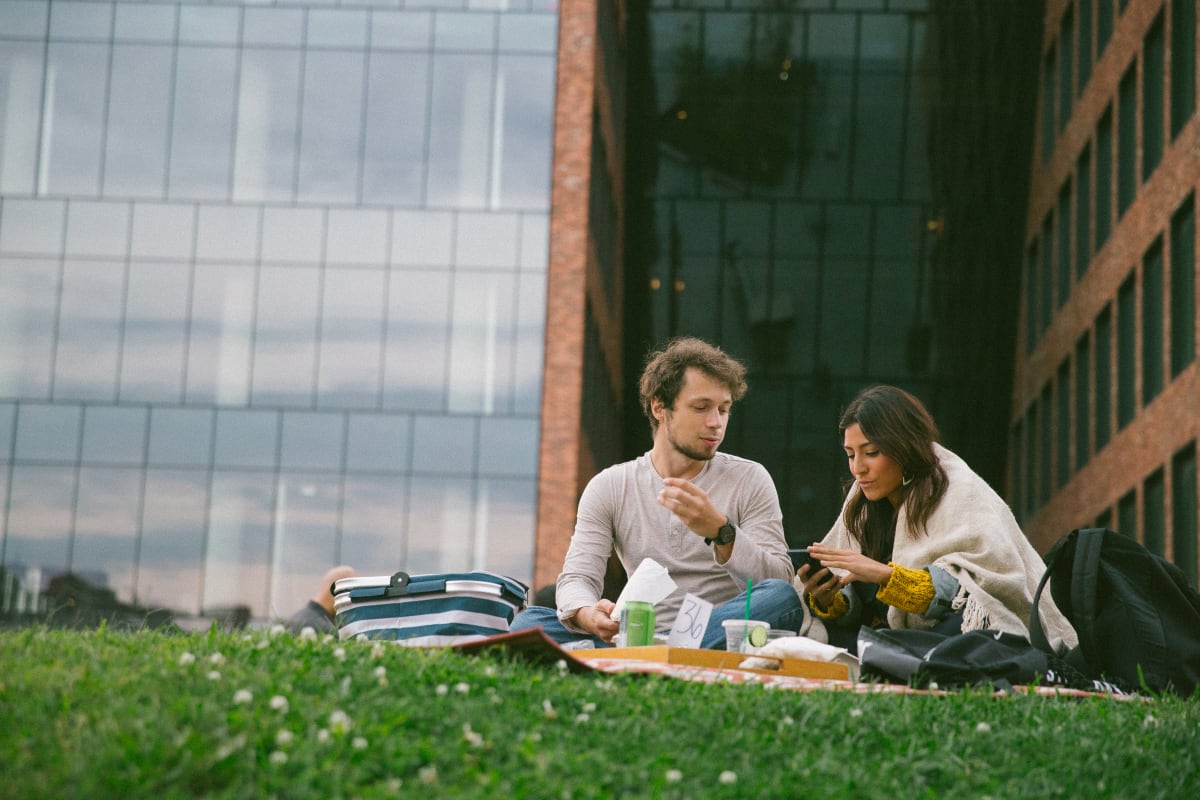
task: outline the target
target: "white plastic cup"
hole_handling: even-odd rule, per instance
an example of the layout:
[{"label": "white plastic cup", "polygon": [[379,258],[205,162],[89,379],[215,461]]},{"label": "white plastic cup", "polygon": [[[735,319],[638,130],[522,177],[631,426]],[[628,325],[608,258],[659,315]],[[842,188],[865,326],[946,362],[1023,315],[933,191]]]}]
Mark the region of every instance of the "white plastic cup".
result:
[{"label": "white plastic cup", "polygon": [[[726,648],[728,652],[757,653],[761,645],[756,646],[752,643],[752,639],[757,638],[761,639],[762,645],[766,643],[770,627],[767,622],[756,620],[733,619],[722,621],[726,634]],[[756,632],[753,638],[749,634],[752,629],[761,629],[760,633]]]}]

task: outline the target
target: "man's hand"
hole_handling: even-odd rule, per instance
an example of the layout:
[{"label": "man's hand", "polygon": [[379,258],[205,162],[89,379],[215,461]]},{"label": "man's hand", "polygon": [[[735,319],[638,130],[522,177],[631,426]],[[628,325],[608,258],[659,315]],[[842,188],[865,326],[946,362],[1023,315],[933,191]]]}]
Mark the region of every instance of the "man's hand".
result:
[{"label": "man's hand", "polygon": [[688,528],[701,537],[715,538],[720,528],[726,521],[727,515],[716,509],[706,492],[685,479],[664,477],[664,486],[658,497],[658,503],[668,509],[684,523]]},{"label": "man's hand", "polygon": [[619,621],[612,619],[612,612],[615,606],[613,601],[606,599],[600,599],[596,604],[578,609],[574,618],[575,624],[601,639],[607,643],[612,644],[615,636],[619,630]]}]

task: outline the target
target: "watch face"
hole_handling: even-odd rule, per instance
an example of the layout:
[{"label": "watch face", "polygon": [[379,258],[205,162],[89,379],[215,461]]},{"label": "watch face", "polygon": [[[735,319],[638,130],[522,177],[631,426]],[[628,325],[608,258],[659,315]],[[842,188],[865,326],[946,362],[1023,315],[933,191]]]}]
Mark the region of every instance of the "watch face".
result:
[{"label": "watch face", "polygon": [[726,524],[719,529],[718,534],[717,541],[723,544],[727,544],[735,539],[735,530],[734,526],[730,524]]}]

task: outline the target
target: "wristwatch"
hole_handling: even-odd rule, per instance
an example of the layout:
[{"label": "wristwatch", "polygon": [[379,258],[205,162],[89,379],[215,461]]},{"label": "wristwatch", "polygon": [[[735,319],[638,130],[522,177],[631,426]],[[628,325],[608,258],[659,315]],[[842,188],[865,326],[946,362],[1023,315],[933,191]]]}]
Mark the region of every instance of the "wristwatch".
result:
[{"label": "wristwatch", "polygon": [[725,524],[719,528],[717,536],[713,538],[706,537],[704,540],[706,545],[718,544],[725,545],[732,543],[735,539],[736,535],[736,528],[727,517]]}]

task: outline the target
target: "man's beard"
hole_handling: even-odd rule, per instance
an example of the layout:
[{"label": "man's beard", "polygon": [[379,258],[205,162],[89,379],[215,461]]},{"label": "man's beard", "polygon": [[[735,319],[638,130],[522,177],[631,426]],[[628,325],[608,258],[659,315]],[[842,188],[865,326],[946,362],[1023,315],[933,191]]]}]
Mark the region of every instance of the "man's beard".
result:
[{"label": "man's beard", "polygon": [[709,452],[698,451],[686,446],[682,445],[674,436],[670,426],[670,419],[669,415],[666,424],[668,439],[671,446],[679,453],[690,459],[697,461],[705,461],[710,460],[715,456],[716,448]]}]

